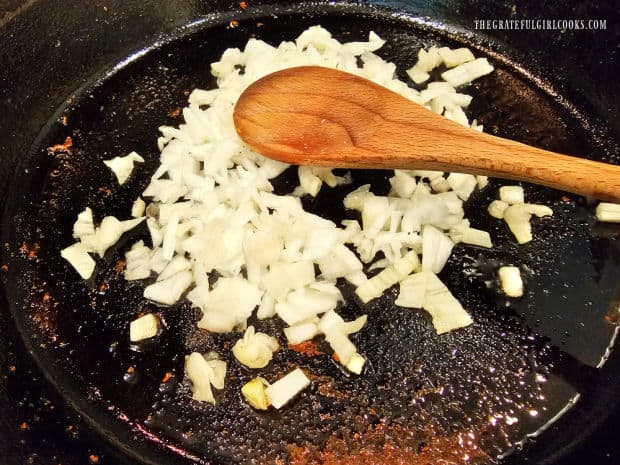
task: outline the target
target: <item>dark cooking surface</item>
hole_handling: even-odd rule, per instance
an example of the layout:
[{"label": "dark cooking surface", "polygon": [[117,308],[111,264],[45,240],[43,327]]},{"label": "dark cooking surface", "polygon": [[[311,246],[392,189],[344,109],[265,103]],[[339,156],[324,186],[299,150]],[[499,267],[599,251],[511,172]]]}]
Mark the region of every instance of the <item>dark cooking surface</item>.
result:
[{"label": "dark cooking surface", "polygon": [[[35,438],[37,437],[36,432],[39,427],[37,425],[38,422],[33,415],[30,422],[26,419],[22,420],[26,422],[26,425],[24,425],[24,431],[18,431],[10,434],[10,438],[17,436],[31,437]],[[73,429],[69,429],[69,431],[65,431],[68,429],[69,425],[74,424],[72,420],[66,422],[66,426],[64,421],[60,421],[61,425],[52,429],[54,430],[54,434],[46,439],[50,442],[58,442],[53,438],[58,436],[58,440],[62,442],[63,438],[66,436],[70,437],[73,433],[72,434]],[[9,387],[17,391],[20,389],[15,385],[18,384],[18,379],[20,375],[23,376],[24,370],[25,368],[20,368],[20,364],[23,367],[23,362],[19,363],[15,363],[16,367],[15,373],[8,374],[10,380]],[[87,442],[81,446],[76,446],[76,453],[78,457],[82,457],[81,459],[83,462],[84,458],[83,457],[90,454],[90,453],[99,454],[97,451],[97,447],[88,446]],[[35,399],[35,403],[34,407],[37,411],[49,409],[49,405],[48,405],[43,401],[36,400],[37,396],[36,391],[32,394]],[[607,453],[605,447],[599,452],[601,453],[600,457],[601,459],[600,463],[604,463],[605,458]],[[44,419],[38,421],[44,423],[45,423],[45,417],[51,414],[41,413],[36,413]],[[150,132],[144,136],[152,141],[154,133]],[[560,343],[562,338],[561,335],[561,331],[558,331],[558,340],[553,342]],[[567,339],[569,340],[564,342],[570,346],[572,339],[570,334]],[[75,444],[81,442],[81,439],[74,440],[72,439],[68,441]],[[83,431],[86,429],[82,426],[77,428],[81,431]],[[70,216],[76,212],[66,212],[67,215]],[[105,448],[100,446],[98,450],[104,450]],[[60,459],[53,459],[63,463]],[[32,441],[36,444],[37,438]],[[538,143],[544,144],[546,142],[544,141]],[[21,420],[17,427],[22,424]],[[595,463],[597,462],[589,461],[589,463]],[[47,394],[43,397],[50,397]],[[553,329],[558,330],[557,326]],[[75,141],[79,140],[79,135],[78,137]],[[548,141],[548,143],[552,143],[552,141]],[[54,420],[50,423],[54,424]],[[61,140],[56,140],[57,143]],[[502,77],[500,73],[500,80]],[[37,410],[38,406],[41,408]],[[544,331],[540,331],[546,334]],[[29,415],[23,415],[24,417]],[[39,439],[42,436],[38,436]],[[46,463],[45,461],[40,463]],[[12,395],[15,396],[14,392]],[[15,428],[15,425],[12,426]],[[11,387],[11,383],[13,384]]]}]

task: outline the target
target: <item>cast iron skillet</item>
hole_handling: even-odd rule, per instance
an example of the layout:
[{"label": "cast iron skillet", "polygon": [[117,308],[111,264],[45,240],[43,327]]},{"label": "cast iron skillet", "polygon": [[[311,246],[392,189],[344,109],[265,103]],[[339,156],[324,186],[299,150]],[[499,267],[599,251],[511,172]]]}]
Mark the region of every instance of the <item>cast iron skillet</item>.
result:
[{"label": "cast iron skillet", "polygon": [[[174,110],[184,103],[186,90],[213,85],[207,67],[226,47],[243,45],[252,34],[272,43],[293,38],[309,25],[324,24],[341,40],[363,39],[372,28],[389,41],[380,54],[405,69],[421,45],[464,43],[492,56],[499,71],[471,89],[476,103],[469,111],[494,132],[542,147],[616,162],[619,146],[608,133],[591,130],[592,121],[569,102],[554,99],[551,89],[528,73],[507,53],[472,35],[452,35],[429,23],[377,9],[339,6],[329,8],[255,9],[249,14],[214,16],[175,33],[83,86],[51,119],[20,166],[23,176],[13,185],[5,219],[8,295],[19,330],[43,371],[73,405],[124,452],[145,462],[275,463],[278,458],[296,463],[315,457],[327,463],[404,461],[414,463],[443,460],[478,463],[513,450],[528,435],[536,435],[579,396],[592,407],[591,416],[609,403],[610,376],[594,368],[607,358],[616,327],[605,320],[616,289],[618,251],[614,228],[602,230],[592,223],[592,208],[581,198],[532,186],[525,188],[528,199],[552,205],[555,217],[536,226],[536,242],[518,248],[502,226],[483,213],[501,183],[496,182],[469,201],[468,214],[479,228],[489,229],[499,247],[492,252],[460,248],[442,275],[473,314],[476,325],[438,338],[425,315],[393,307],[393,294],[361,309],[345,285],[348,305],[341,311],[348,318],[370,311],[372,321],[355,339],[370,364],[363,378],[350,378],[325,354],[314,357],[283,349],[263,375],[273,380],[295,363],[316,375],[311,389],[281,414],[257,414],[240,401],[239,386],[254,376],[230,359],[228,383],[215,408],[191,402],[182,380],[183,354],[193,350],[222,349],[235,338],[194,332],[197,313],[186,305],[161,309],[141,300],[141,284],[126,284],[115,267],[133,241],[147,237],[145,229],[134,231],[105,256],[93,280],[83,284],[58,256],[58,250],[71,242],[70,228],[78,212],[90,205],[99,218],[110,213],[124,218],[134,198],[143,190],[156,163],[155,130],[162,123],[175,124]],[[504,263],[519,263],[529,272],[527,298],[506,302],[495,290],[494,269]],[[155,344],[129,347],[126,324],[145,310],[160,312],[169,326]],[[126,186],[119,188],[100,160],[137,148],[148,161]],[[314,201],[306,201],[306,208],[336,219],[345,215],[328,190]],[[356,172],[356,183],[372,182],[376,192],[387,191],[385,173]],[[528,451],[530,459],[549,463],[555,457],[538,443]],[[278,191],[291,189],[292,175],[279,179]],[[258,326],[273,332],[278,323],[261,321]],[[72,145],[57,146],[70,136]]]}]

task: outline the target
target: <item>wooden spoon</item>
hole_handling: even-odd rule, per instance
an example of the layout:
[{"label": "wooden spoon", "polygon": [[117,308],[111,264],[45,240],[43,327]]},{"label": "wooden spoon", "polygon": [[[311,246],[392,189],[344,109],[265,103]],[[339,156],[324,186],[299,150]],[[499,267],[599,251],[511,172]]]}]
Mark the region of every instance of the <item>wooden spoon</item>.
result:
[{"label": "wooden spoon", "polygon": [[415,169],[470,173],[526,181],[605,200],[620,201],[620,166],[563,155],[479,132],[453,122],[375,83],[348,73],[323,67],[306,66],[286,69],[266,76],[248,87],[240,97],[234,110],[234,123],[241,138],[254,149],[266,156],[292,164],[327,166],[336,168]]}]

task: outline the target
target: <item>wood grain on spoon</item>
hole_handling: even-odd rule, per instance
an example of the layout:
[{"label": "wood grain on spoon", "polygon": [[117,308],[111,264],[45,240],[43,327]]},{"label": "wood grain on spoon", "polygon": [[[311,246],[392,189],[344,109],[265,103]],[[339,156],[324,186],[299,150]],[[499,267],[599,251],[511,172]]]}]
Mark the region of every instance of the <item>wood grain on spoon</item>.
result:
[{"label": "wood grain on spoon", "polygon": [[526,181],[605,200],[620,201],[620,166],[587,160],[543,150],[513,141],[478,132],[451,121],[375,83],[348,73],[323,67],[306,66],[287,69],[268,75],[248,87],[238,100],[234,112],[234,123],[241,138],[254,149],[269,157],[294,164],[349,168],[400,169],[418,169],[470,173]]}]

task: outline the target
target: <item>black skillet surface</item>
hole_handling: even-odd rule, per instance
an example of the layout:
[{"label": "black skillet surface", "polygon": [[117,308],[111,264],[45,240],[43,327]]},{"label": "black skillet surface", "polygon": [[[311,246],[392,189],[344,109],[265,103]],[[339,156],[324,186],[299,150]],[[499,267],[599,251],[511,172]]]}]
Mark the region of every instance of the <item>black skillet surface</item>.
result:
[{"label": "black skillet surface", "polygon": [[[405,66],[411,62],[420,37],[427,43],[455,44],[418,24],[375,12],[362,17],[345,8],[337,14],[267,16],[240,22],[239,27],[216,26],[202,34],[200,25],[187,37],[147,54],[76,98],[68,105],[68,127],[54,122],[46,128],[28,163],[29,172],[17,188],[17,236],[8,241],[14,256],[9,269],[9,282],[20,281],[22,290],[8,287],[13,302],[21,301],[20,290],[28,294],[26,313],[17,312],[18,322],[41,364],[69,399],[99,426],[146,458],[154,449],[143,430],[132,439],[125,424],[119,428],[115,417],[142,428],[149,413],[154,418],[145,424],[150,432],[196,454],[243,459],[252,456],[271,457],[272,443],[281,444],[316,440],[328,432],[338,431],[344,439],[354,431],[366,438],[382,417],[390,418],[390,434],[409,447],[423,449],[431,440],[419,435],[401,437],[396,424],[427,426],[429,418],[438,420],[430,428],[450,439],[473,427],[477,433],[491,412],[520,420],[514,427],[502,426],[512,442],[544,423],[577,391],[582,392],[593,416],[608,402],[608,380],[588,367],[597,364],[614,329],[602,321],[615,287],[618,248],[607,237],[590,237],[591,211],[579,198],[562,199],[559,193],[531,187],[528,196],[554,203],[557,218],[540,226],[535,246],[523,249],[508,245],[492,255],[466,249],[449,266],[444,277],[456,284],[480,324],[445,338],[435,338],[423,315],[394,311],[395,322],[375,312],[375,321],[357,343],[375,364],[358,386],[351,383],[325,359],[296,360],[337,380],[338,390],[355,400],[344,402],[324,393],[332,389],[321,384],[291,409],[285,427],[278,418],[260,418],[243,408],[231,387],[227,388],[217,423],[187,405],[182,388],[162,388],[158,380],[168,370],[180,377],[182,361],[170,359],[172,350],[202,348],[224,343],[187,336],[193,315],[189,309],[165,310],[175,322],[162,343],[144,354],[129,350],[123,336],[127,323],[138,311],[139,289],[125,285],[108,270],[122,254],[124,244],[107,256],[89,291],[53,253],[59,245],[64,246],[75,215],[86,205],[94,206],[99,214],[123,214],[146,181],[148,168],[122,192],[116,188],[109,195],[105,188],[114,184],[98,160],[137,147],[153,162],[155,129],[184,99],[183,91],[208,81],[207,64],[220,54],[224,47],[243,44],[252,32],[273,43],[293,37],[305,27],[320,21],[342,39],[360,39],[371,27],[391,42],[382,55]],[[617,146],[603,135],[583,129],[590,121],[576,117],[506,65],[474,91],[479,104],[470,111],[489,125],[500,120],[498,133],[554,150],[612,157]],[[485,289],[489,260],[510,261],[516,258],[534,271],[527,302],[504,309],[494,290]],[[494,185],[472,201],[470,214],[482,228],[490,226],[498,243],[507,243],[506,232],[479,213],[493,195]],[[71,154],[49,154],[45,148],[61,141],[69,134],[74,139]],[[488,452],[507,447],[501,440],[485,438],[482,442]],[[344,429],[316,417],[315,408],[342,421]],[[329,195],[309,207],[332,214]],[[530,451],[533,457],[550,455],[540,443]],[[121,381],[130,365],[141,378]],[[410,344],[394,348],[393,338],[413,340]],[[276,371],[285,367],[284,356],[274,364]],[[218,447],[207,443],[212,430]],[[241,380],[249,375],[232,366]],[[41,248],[27,259],[36,241]],[[16,250],[24,241],[30,251]],[[243,446],[251,442],[254,450],[247,452]],[[441,385],[449,392],[435,395]],[[463,269],[479,272],[463,276]],[[352,306],[350,316],[360,311]],[[498,374],[484,372],[494,367]]]}]

